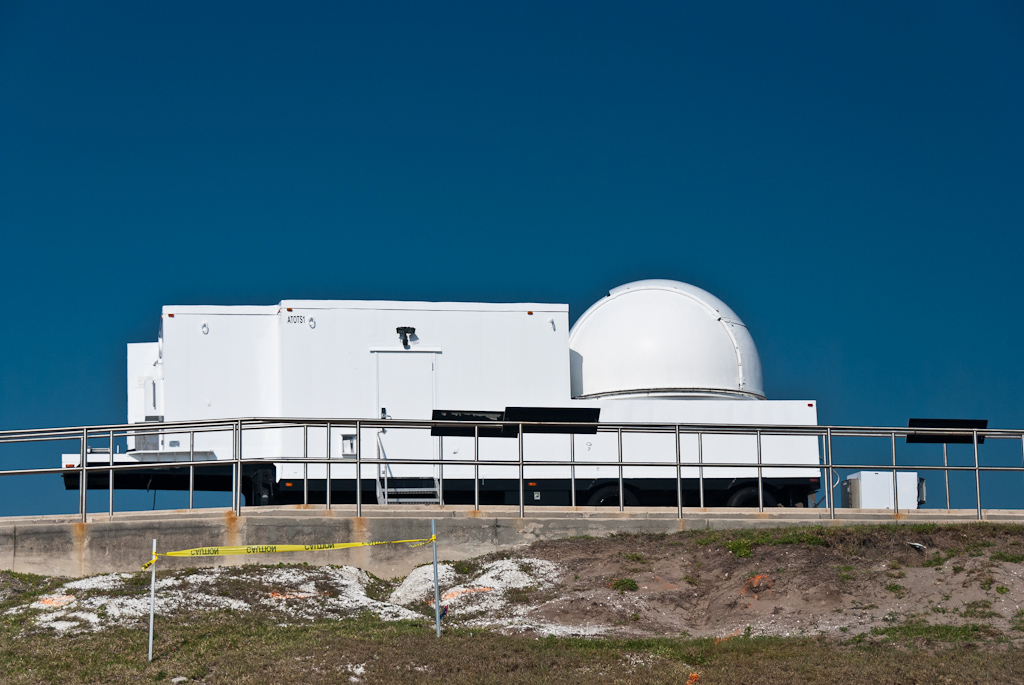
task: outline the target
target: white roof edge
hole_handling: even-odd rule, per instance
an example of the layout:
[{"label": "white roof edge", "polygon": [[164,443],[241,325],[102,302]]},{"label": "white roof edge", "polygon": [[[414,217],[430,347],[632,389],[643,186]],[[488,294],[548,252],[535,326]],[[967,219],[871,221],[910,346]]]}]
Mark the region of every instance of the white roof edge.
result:
[{"label": "white roof edge", "polygon": [[262,306],[244,305],[235,306],[225,305],[164,305],[162,309],[162,314],[186,315],[193,314],[216,315],[276,315],[280,309],[280,305],[266,305]]},{"label": "white roof edge", "polygon": [[216,315],[275,315],[280,311],[287,308],[328,310],[333,309],[443,311],[484,311],[499,312],[503,311],[518,312],[534,311],[540,313],[568,313],[568,304],[532,303],[491,303],[457,302],[393,301],[326,300],[282,300],[279,304],[258,306],[252,305],[166,305],[162,307],[162,314],[188,315],[193,314]]},{"label": "white roof edge", "polygon": [[529,311],[555,313],[568,312],[568,304],[534,303],[500,303],[454,302],[343,300],[284,300],[279,304],[283,308],[290,307],[298,309],[355,309],[445,311]]}]

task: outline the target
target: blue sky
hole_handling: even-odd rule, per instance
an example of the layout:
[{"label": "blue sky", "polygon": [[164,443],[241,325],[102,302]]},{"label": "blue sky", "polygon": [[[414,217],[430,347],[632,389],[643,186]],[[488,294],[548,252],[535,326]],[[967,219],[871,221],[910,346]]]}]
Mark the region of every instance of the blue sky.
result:
[{"label": "blue sky", "polygon": [[0,429],[117,422],[125,420],[124,344],[155,339],[161,304],[269,304],[288,297],[568,302],[572,320],[615,285],[642,277],[671,278],[697,284],[724,299],[748,324],[761,352],[768,397],[817,399],[822,424],[904,425],[910,416],[979,417],[998,427],[1020,428],[1024,366],[1018,361],[1024,306],[1019,283],[1024,186],[1024,6],[1017,2],[707,3],[280,3],[40,3],[0,0],[0,224],[4,247],[0,283],[11,310],[0,325]]}]

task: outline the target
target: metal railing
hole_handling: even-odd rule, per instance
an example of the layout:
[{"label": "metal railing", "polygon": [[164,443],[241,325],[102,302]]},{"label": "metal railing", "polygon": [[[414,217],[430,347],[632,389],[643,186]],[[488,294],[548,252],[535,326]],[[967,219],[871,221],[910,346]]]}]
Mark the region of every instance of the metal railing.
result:
[{"label": "metal railing", "polygon": [[[38,475],[78,473],[78,514],[84,522],[87,516],[88,476],[92,473],[108,473],[108,515],[113,516],[116,473],[150,469],[189,469],[188,508],[193,509],[196,469],[229,466],[231,475],[231,509],[241,514],[243,491],[243,465],[259,463],[302,463],[304,504],[309,504],[309,465],[326,464],[325,507],[331,508],[332,480],[330,466],[344,463],[355,466],[355,515],[362,516],[362,466],[391,467],[410,464],[437,466],[440,500],[443,504],[444,467],[473,466],[474,510],[480,510],[480,467],[517,468],[519,516],[525,516],[524,470],[538,466],[568,466],[572,507],[577,507],[577,468],[592,466],[616,466],[619,510],[624,510],[627,480],[625,468],[644,467],[672,468],[675,472],[677,517],[683,518],[683,481],[682,470],[696,468],[700,508],[705,509],[705,468],[757,469],[758,511],[765,511],[765,470],[819,469],[824,478],[824,505],[831,519],[836,518],[835,477],[839,471],[892,469],[893,482],[893,512],[899,512],[898,471],[944,471],[946,510],[950,509],[949,473],[973,472],[977,520],[983,519],[981,476],[983,472],[1024,473],[1024,431],[987,429],[970,430],[878,427],[656,424],[652,423],[601,424],[526,422],[405,421],[401,420],[237,418],[199,421],[85,426],[62,428],[0,431],[0,446],[21,443],[39,443],[74,440],[79,442],[79,460],[76,466],[4,469],[4,454],[0,451],[0,476]],[[362,454],[363,431],[389,429],[473,429],[473,455],[471,459],[437,458],[367,458]],[[555,428],[564,433],[615,433],[618,459],[581,461],[575,455],[575,439],[570,440],[569,459],[526,460],[524,453],[524,433],[551,432]],[[928,436],[971,437],[973,465],[951,466],[943,443],[943,465],[897,463],[897,438]],[[115,462],[117,438],[141,438],[188,434],[188,461]],[[242,436],[247,432],[284,429],[302,429],[302,457],[245,457]],[[807,436],[819,440],[819,463],[764,463],[762,457],[763,436]],[[833,452],[834,438],[888,438],[891,445],[891,464],[836,462]],[[623,459],[623,434],[674,434],[675,461],[640,461]],[[704,440],[707,435],[744,435],[756,438],[756,460],[749,462],[711,462],[704,459]],[[480,458],[480,431],[506,427],[514,431],[518,440],[518,460]],[[979,445],[986,440],[1015,440],[1021,445],[1020,466],[982,466],[979,457]],[[230,457],[197,460],[196,435],[230,434]],[[355,455],[331,457],[331,437],[333,429],[355,429]],[[309,429],[325,430],[325,457],[310,455]],[[696,436],[696,462],[681,461],[680,438],[684,435]],[[106,441],[106,449],[90,447],[90,440]],[[96,453],[108,453],[107,463],[96,463]],[[1024,480],[1018,489],[1024,506]]]}]

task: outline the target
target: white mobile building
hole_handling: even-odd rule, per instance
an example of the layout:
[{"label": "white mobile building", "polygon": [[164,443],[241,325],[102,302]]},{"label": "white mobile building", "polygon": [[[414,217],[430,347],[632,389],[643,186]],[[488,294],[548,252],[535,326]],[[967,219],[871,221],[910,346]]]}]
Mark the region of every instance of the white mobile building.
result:
[{"label": "white mobile building", "polygon": [[[520,304],[286,300],[272,306],[164,306],[158,342],[128,345],[128,422],[158,428],[161,422],[247,417],[392,421],[443,419],[576,420],[585,415],[604,424],[690,424],[730,426],[811,426],[817,423],[815,400],[777,401],[765,399],[760,361],[750,331],[725,303],[700,288],[674,281],[644,280],[617,287],[586,311],[570,330],[567,304]],[[473,431],[377,426],[362,429],[358,442],[362,457],[385,460],[451,460],[453,464],[362,464],[363,501],[473,502],[474,466],[453,462],[473,457]],[[342,425],[315,432],[272,428],[244,438],[246,493],[249,504],[301,502],[305,490],[324,501],[328,465],[273,460],[325,456],[329,443],[331,502],[355,501],[356,429]],[[571,462],[617,462],[619,437],[616,432],[567,432],[523,434],[526,498],[531,504],[570,504],[572,481],[579,504],[619,504],[618,465],[567,466]],[[757,506],[758,446],[754,434],[704,433],[682,433],[679,448],[686,504],[696,504],[697,462],[736,465],[703,468],[706,505]],[[622,459],[649,465],[624,467],[624,504],[676,504],[676,446],[673,432],[625,432],[622,437]],[[807,469],[763,468],[765,504],[803,506],[819,485],[819,451],[816,437],[764,434],[760,446],[761,464],[807,464]],[[231,436],[225,433],[196,433],[190,453],[189,435],[156,432],[129,438],[127,453],[114,455],[117,462],[215,461],[233,458]],[[516,464],[479,466],[480,503],[519,503],[519,443],[495,431],[479,438],[479,459]],[[182,488],[181,470],[120,471],[117,487]],[[224,477],[207,468],[195,483],[197,489],[226,489]],[[63,455],[66,468],[78,465],[79,455]],[[77,476],[66,474],[67,487],[78,487]],[[110,453],[95,456],[96,463],[106,463]]]}]

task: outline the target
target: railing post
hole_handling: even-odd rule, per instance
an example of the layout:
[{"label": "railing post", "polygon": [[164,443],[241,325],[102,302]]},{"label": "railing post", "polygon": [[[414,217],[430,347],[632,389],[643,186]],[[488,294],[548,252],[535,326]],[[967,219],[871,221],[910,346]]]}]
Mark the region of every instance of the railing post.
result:
[{"label": "railing post", "polygon": [[237,427],[233,422],[231,425],[232,447],[232,452],[230,468],[231,470],[231,509],[235,512],[236,504],[236,493],[239,488],[237,484],[237,471],[235,462],[237,455]]},{"label": "railing post", "polygon": [[243,440],[242,423],[240,419],[238,422],[238,443],[237,455],[238,459],[237,464],[237,481],[238,487],[236,497],[235,515],[240,516],[242,504],[242,495],[243,473],[242,465],[243,453]]},{"label": "railing post", "polygon": [[479,498],[479,426],[478,424],[474,426],[474,510],[478,511],[480,507]]},{"label": "railing post", "polygon": [[189,474],[189,502],[188,507],[191,511],[194,507],[194,468],[194,430],[189,433],[190,437],[189,444],[189,457],[190,461]]},{"label": "railing post", "polygon": [[699,504],[702,510],[705,508],[704,485],[704,475],[702,459],[702,433],[698,432],[697,434],[698,446],[698,466],[699,488]]},{"label": "railing post", "polygon": [[[327,421],[326,430],[326,480],[325,501],[327,510],[331,510],[331,492],[332,488],[331,477],[331,423]],[[357,455],[359,451],[358,448],[359,441],[357,436]]]},{"label": "railing post", "polygon": [[519,468],[519,502],[520,518],[525,518],[524,471],[524,459],[523,444],[524,440],[523,429],[521,422],[518,426],[519,430],[518,434]]},{"label": "railing post", "polygon": [[833,474],[833,461],[831,435],[831,428],[826,428],[826,440],[827,444],[826,461],[827,488],[831,520],[835,520],[835,509],[834,494],[832,490]]},{"label": "railing post", "polygon": [[982,505],[980,497],[980,473],[979,464],[978,441],[978,434],[977,430],[972,431],[974,456],[974,466],[976,481],[976,487],[977,517],[979,521],[983,519],[982,509]]},{"label": "railing post", "polygon": [[575,455],[575,433],[570,433],[570,497],[571,507],[576,508],[576,495],[574,453]]},{"label": "railing post", "polygon": [[[362,504],[361,481],[361,453],[357,447],[356,454],[356,516],[361,518],[362,514],[361,508]],[[356,430],[358,435],[361,425],[359,421],[356,421]]]},{"label": "railing post", "polygon": [[762,464],[761,443],[761,432],[759,429],[756,433],[757,449],[757,476],[758,480],[759,512],[764,512],[763,499],[763,484],[761,462]]},{"label": "railing post", "polygon": [[943,459],[945,482],[945,493],[946,497],[947,511],[951,510],[949,486],[948,460],[947,449],[947,444],[943,442]]},{"label": "railing post", "polygon": [[79,500],[80,518],[83,523],[87,521],[87,479],[88,477],[86,469],[88,447],[87,449],[88,429],[83,429],[80,453],[81,460],[80,465],[80,479]]},{"label": "railing post", "polygon": [[892,431],[891,438],[892,464],[893,470],[893,480],[894,490],[893,495],[894,499],[893,503],[894,505],[893,510],[896,515],[899,511],[898,502],[898,484],[896,464],[896,433]]},{"label": "railing post", "polygon": [[114,471],[113,467],[114,463],[114,431],[110,429],[109,438],[109,462],[110,468],[108,472],[108,486],[109,492],[108,515],[112,519],[114,508]]},{"label": "railing post", "polygon": [[683,506],[681,482],[681,466],[680,443],[679,425],[677,424],[674,431],[675,445],[677,492],[677,518],[682,520],[682,508]]},{"label": "railing post", "polygon": [[622,430],[620,426],[617,431],[618,473],[619,509],[620,512],[624,511],[624,489],[622,436]]}]

